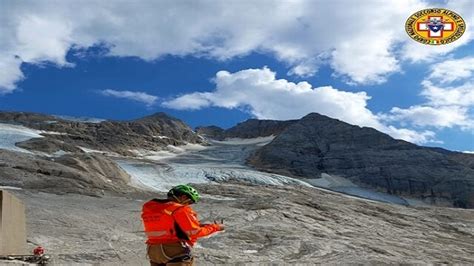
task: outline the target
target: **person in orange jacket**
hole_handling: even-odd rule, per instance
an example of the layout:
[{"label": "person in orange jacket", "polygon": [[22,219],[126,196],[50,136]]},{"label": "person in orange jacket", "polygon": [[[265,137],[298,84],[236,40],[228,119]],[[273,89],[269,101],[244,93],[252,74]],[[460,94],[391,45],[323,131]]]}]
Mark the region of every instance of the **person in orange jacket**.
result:
[{"label": "person in orange jacket", "polygon": [[224,230],[223,224],[216,223],[212,224],[201,224],[198,219],[197,215],[189,205],[198,201],[200,197],[198,192],[192,187],[188,185],[178,185],[170,190],[167,195],[167,199],[153,199],[147,202],[143,206],[141,215],[147,238],[147,252],[151,266],[174,265],[193,265],[194,260],[191,252],[191,248],[199,238],[207,236],[216,232]]}]

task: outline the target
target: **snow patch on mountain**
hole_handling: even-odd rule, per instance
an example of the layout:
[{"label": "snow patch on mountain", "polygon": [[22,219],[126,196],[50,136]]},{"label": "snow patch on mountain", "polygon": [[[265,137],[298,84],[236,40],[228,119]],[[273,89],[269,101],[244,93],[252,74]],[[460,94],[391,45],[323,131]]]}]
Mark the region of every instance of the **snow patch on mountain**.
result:
[{"label": "snow patch on mountain", "polygon": [[205,149],[206,147],[199,144],[186,143],[186,145],[176,146],[171,145],[167,145],[163,150],[155,151],[143,149],[139,149],[129,150],[132,152],[138,157],[145,159],[156,161],[172,158],[184,153],[192,151],[197,151]]},{"label": "snow patch on mountain", "polygon": [[25,149],[16,146],[15,143],[26,141],[35,138],[41,138],[44,136],[40,135],[43,131],[31,129],[23,126],[10,124],[0,123],[0,148],[12,151],[27,153],[32,153]]},{"label": "snow patch on mountain", "polygon": [[249,138],[243,139],[245,138],[228,138],[223,141],[214,140],[210,140],[210,142],[215,144],[230,145],[253,145],[262,146],[267,144],[271,142],[271,141],[276,137],[272,135],[265,137]]}]

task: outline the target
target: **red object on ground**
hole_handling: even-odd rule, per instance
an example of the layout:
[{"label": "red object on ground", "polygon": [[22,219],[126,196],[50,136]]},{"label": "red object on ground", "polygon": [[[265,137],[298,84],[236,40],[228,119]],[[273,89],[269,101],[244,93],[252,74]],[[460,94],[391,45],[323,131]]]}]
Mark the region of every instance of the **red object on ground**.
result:
[{"label": "red object on ground", "polygon": [[39,246],[37,247],[33,250],[33,254],[37,256],[39,256],[43,255],[45,250],[44,249],[43,247]]}]

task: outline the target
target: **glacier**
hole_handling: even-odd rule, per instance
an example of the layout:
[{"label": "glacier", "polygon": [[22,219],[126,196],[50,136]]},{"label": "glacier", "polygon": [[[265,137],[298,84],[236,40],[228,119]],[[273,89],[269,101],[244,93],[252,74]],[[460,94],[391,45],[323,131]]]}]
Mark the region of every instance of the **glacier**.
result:
[{"label": "glacier", "polygon": [[117,164],[131,176],[131,185],[147,190],[165,192],[174,186],[179,184],[196,183],[213,183],[230,182],[235,181],[258,185],[264,185],[283,186],[288,185],[310,187],[320,190],[330,191],[343,194],[347,197],[354,197],[365,200],[392,203],[403,205],[422,205],[418,201],[405,199],[401,197],[359,187],[348,179],[323,173],[319,179],[298,179],[282,175],[258,171],[245,165],[245,159],[254,151],[272,140],[274,136],[249,139],[229,139],[222,141],[209,140],[210,146],[203,146],[177,147],[160,152],[150,153],[141,153],[141,159],[133,158],[116,158]]},{"label": "glacier", "polygon": [[207,147],[192,145],[188,145],[176,148],[175,152],[167,151],[166,156],[143,156],[149,160],[123,159],[117,159],[116,161],[120,167],[128,173],[132,178],[131,184],[138,187],[159,191],[167,191],[172,187],[179,184],[188,183],[205,183],[233,181],[237,181],[260,185],[289,185],[312,186],[309,184],[300,180],[276,174],[260,172],[245,166],[245,158],[263,143],[267,143],[272,138],[258,138],[247,140],[232,139],[227,141],[210,141],[211,145]]},{"label": "glacier", "polygon": [[31,129],[23,126],[3,123],[0,123],[0,149],[4,149],[12,151],[27,153],[32,153],[25,149],[16,146],[15,143],[26,141],[30,139],[37,138],[42,138],[43,136],[39,134],[44,132],[37,130]]}]

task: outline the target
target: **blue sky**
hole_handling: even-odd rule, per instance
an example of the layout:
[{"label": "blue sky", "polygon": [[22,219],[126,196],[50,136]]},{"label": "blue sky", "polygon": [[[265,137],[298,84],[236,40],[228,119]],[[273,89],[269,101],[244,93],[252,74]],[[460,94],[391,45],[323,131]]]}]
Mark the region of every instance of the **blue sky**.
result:
[{"label": "blue sky", "polygon": [[[182,119],[192,127],[212,124],[227,128],[249,118],[272,119],[288,119],[299,118],[310,112],[318,112],[354,124],[373,127],[392,136],[423,145],[436,146],[463,151],[474,151],[474,68],[472,33],[468,30],[458,42],[443,46],[425,46],[409,39],[403,28],[406,18],[415,11],[434,5],[429,2],[412,0],[401,3],[397,1],[301,1],[274,3],[266,1],[199,1],[192,3],[181,1],[149,1],[115,4],[86,0],[81,7],[66,1],[6,1],[1,14],[0,60],[0,110],[27,111],[53,114],[127,120],[162,111]],[[448,1],[435,3],[460,13],[468,24],[474,20],[472,1]],[[332,21],[333,28],[328,28],[324,21]],[[360,31],[366,25],[377,25]],[[360,18],[354,22],[354,13]]]}]

